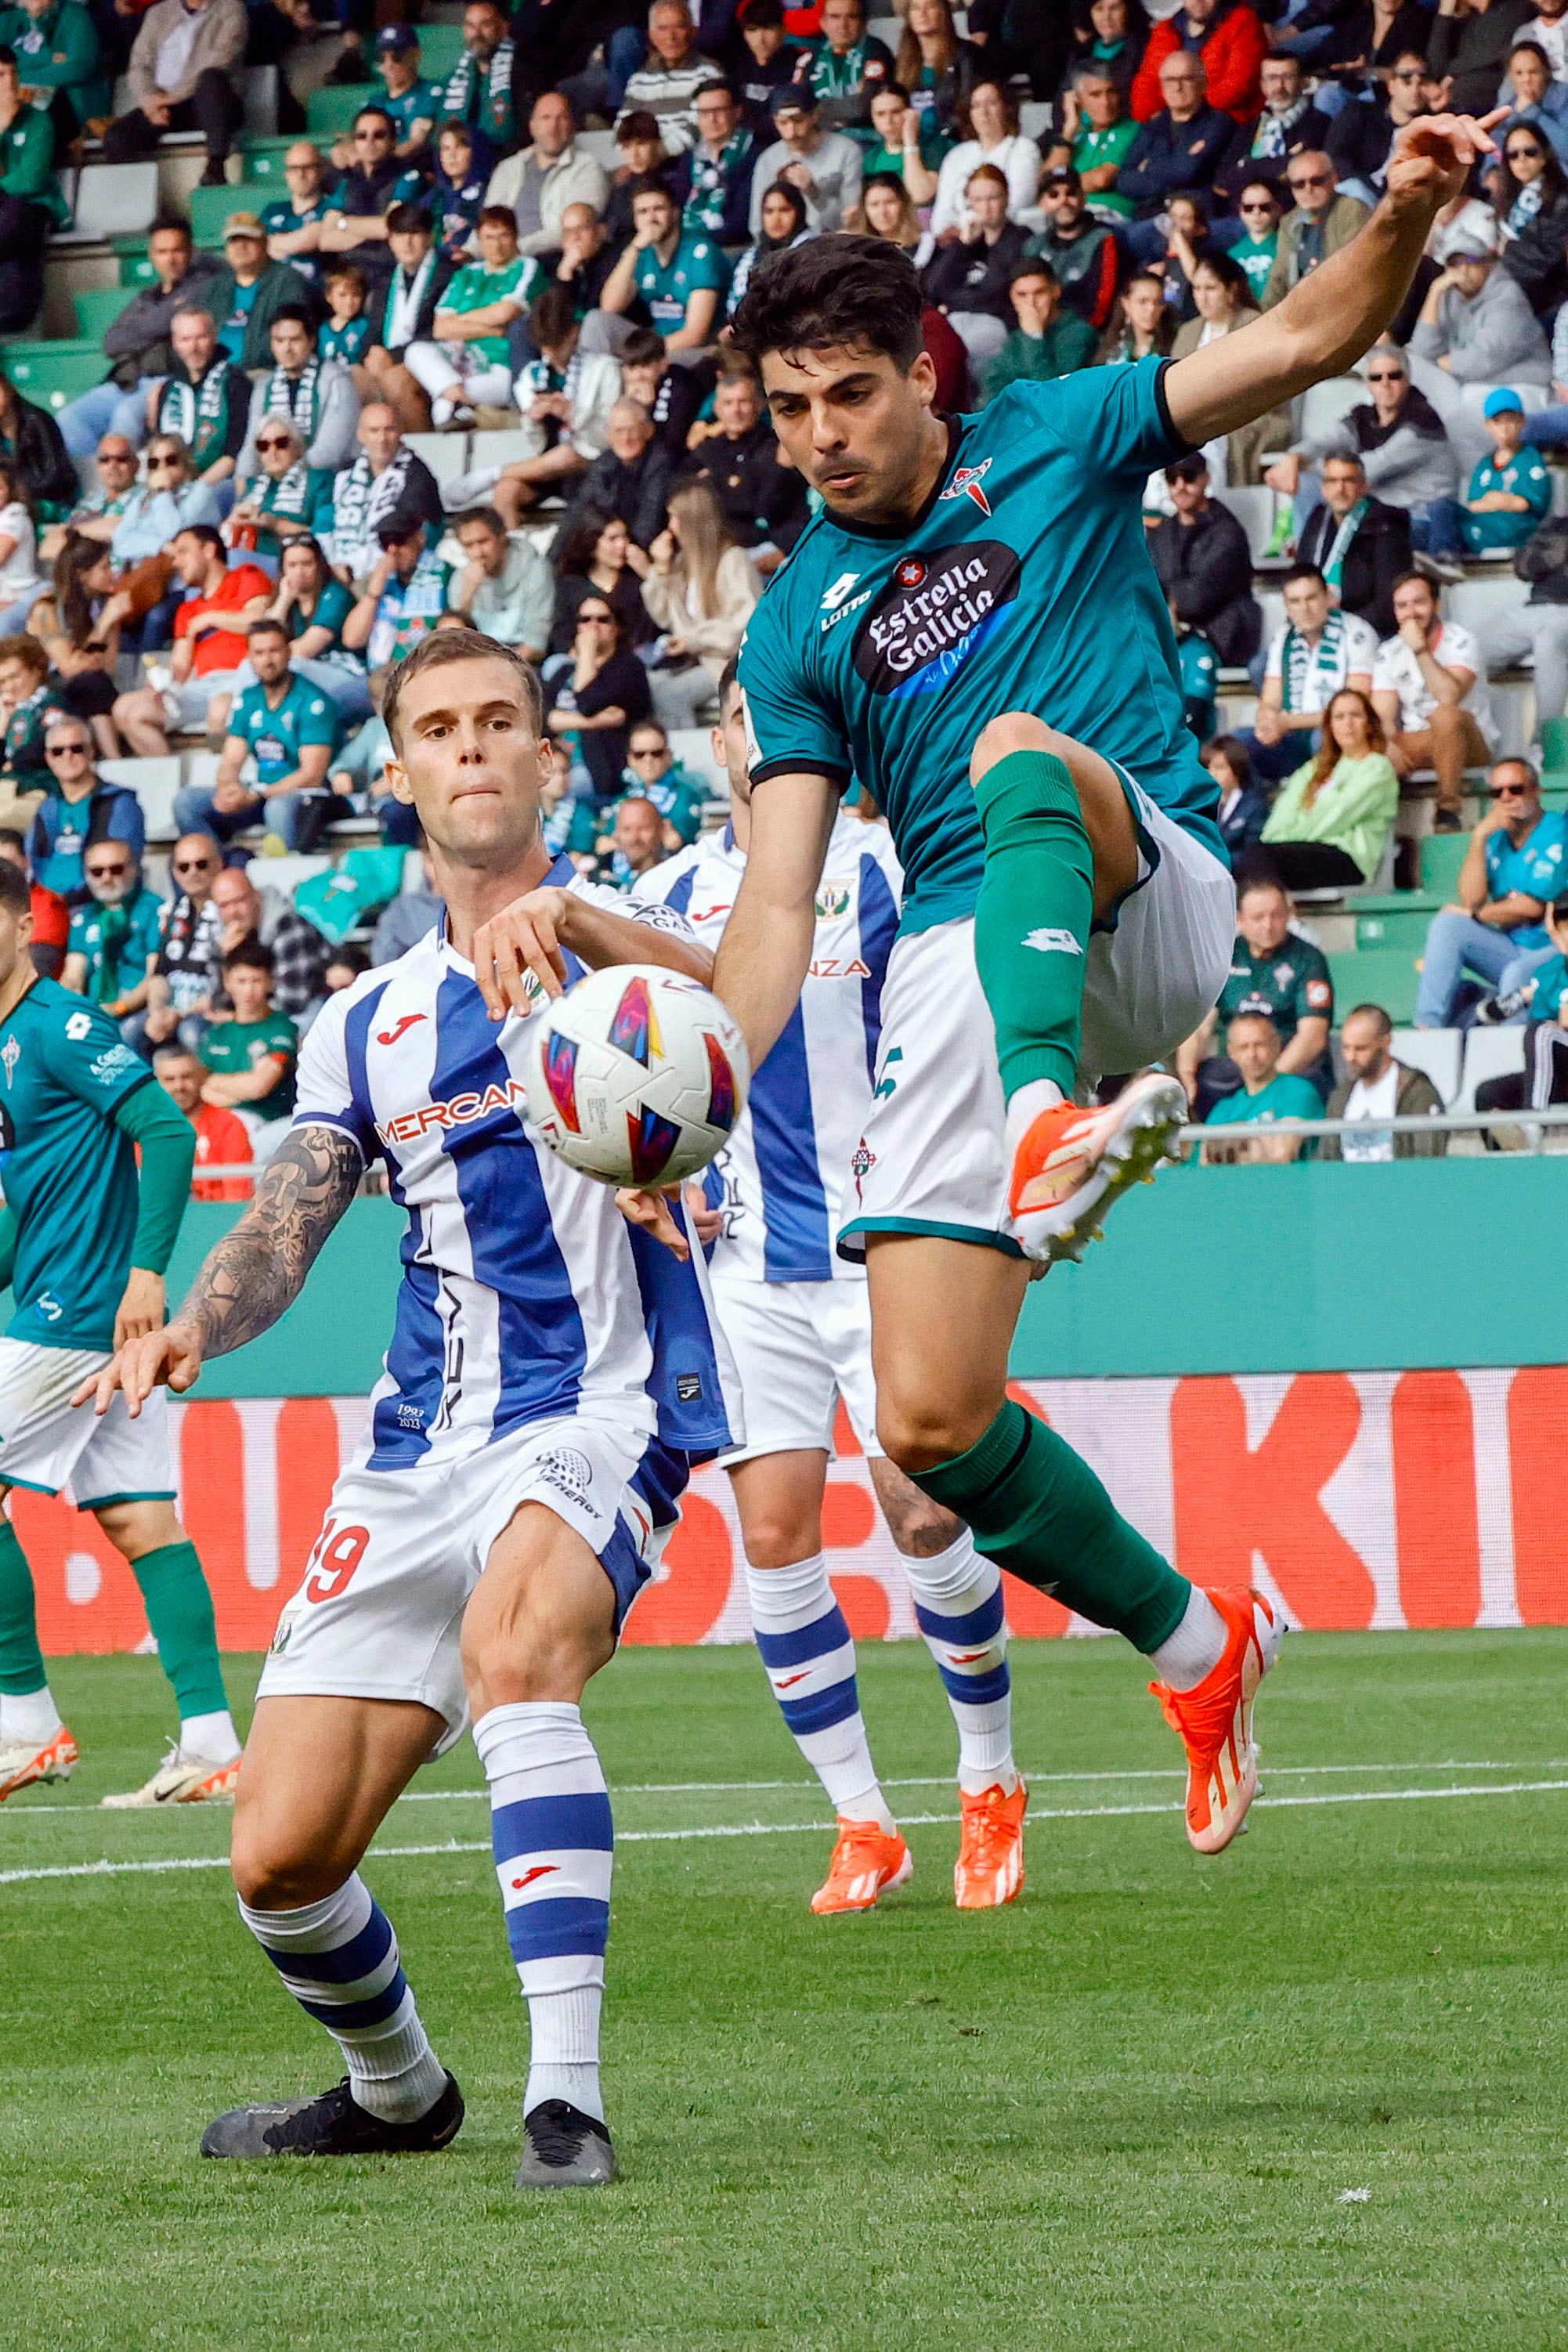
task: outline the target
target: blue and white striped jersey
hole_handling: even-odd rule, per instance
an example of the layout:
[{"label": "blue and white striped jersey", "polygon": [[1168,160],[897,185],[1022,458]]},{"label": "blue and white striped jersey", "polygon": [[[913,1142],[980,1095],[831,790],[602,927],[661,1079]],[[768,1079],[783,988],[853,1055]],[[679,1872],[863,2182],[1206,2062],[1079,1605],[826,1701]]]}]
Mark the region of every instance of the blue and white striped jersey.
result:
[{"label": "blue and white striped jersey", "polygon": [[[863,1269],[837,1256],[834,1244],[851,1157],[869,1115],[880,1024],[881,990],[901,905],[902,872],[887,826],[841,813],[833,827],[818,890],[813,959],[799,1003],[752,1082],[747,1115],[708,1173],[709,1197],[724,1209],[724,1225],[712,1259],[716,1268],[776,1283],[863,1278]],[[657,902],[687,917],[701,943],[717,950],[744,870],[745,859],[728,826],[700,840],[636,882],[631,904]]]},{"label": "blue and white striped jersey", "polygon": [[[612,1190],[573,1171],[523,1127],[525,1041],[532,1013],[491,1024],[472,971],[437,929],[409,952],[329,998],[300,1050],[295,1125],[329,1125],[353,1137],[366,1159],[384,1159],[394,1196],[408,1213],[395,1331],[372,1405],[372,1471],[461,1458],[519,1426],[588,1407],[624,1412],[676,1452],[702,1457],[737,1441],[742,1424],[734,1367],[710,1307],[700,1250],[687,1265],[621,1217]],[[638,919],[622,895],[582,881],[563,857],[544,880]],[[639,917],[665,929],[687,927],[661,907]]]}]

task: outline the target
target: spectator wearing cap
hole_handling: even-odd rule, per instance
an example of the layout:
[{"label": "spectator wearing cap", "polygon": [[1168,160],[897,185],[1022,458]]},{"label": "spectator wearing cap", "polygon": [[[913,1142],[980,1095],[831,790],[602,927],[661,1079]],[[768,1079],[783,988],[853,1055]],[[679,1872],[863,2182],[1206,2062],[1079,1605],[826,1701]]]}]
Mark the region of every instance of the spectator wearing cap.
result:
[{"label": "spectator wearing cap", "polygon": [[1140,129],[1127,110],[1123,94],[1108,64],[1093,59],[1075,67],[1060,100],[1058,135],[1045,161],[1049,173],[1075,172],[1089,205],[1097,217],[1110,222],[1126,221],[1132,216],[1133,204],[1118,187],[1120,168]]},{"label": "spectator wearing cap", "polygon": [[643,63],[628,77],[624,90],[623,113],[647,112],[657,121],[666,150],[672,155],[693,146],[699,135],[694,109],[697,91],[705,84],[723,78],[718,63],[699,52],[692,19],[684,0],[656,0],[648,12],[647,51]]},{"label": "spectator wearing cap", "polygon": [[1560,812],[1542,810],[1538,775],[1529,761],[1509,757],[1493,766],[1488,778],[1489,812],[1473,829],[1456,889],[1457,902],[1432,919],[1426,940],[1415,1021],[1417,1027],[1468,1026],[1479,989],[1467,986],[1467,975],[1506,995],[1520,987],[1552,947],[1543,913],[1561,896],[1568,855],[1568,822]]},{"label": "spectator wearing cap", "polygon": [[1236,1088],[1240,1077],[1235,1063],[1208,1054],[1219,1026],[1244,1013],[1265,1013],[1284,1041],[1280,1066],[1285,1074],[1305,1077],[1314,1085],[1321,1108],[1333,1083],[1329,1041],[1334,991],[1322,950],[1293,930],[1295,910],[1289,894],[1275,876],[1258,873],[1240,884],[1232,963],[1215,1009],[1177,1051],[1177,1071],[1200,1118],[1206,1116],[1206,1105]]},{"label": "spectator wearing cap", "polygon": [[[393,122],[396,133],[393,154],[401,163],[424,163],[436,121],[442,111],[442,87],[422,78],[419,39],[416,29],[405,22],[384,26],[376,36],[374,49],[375,70],[384,88],[381,102]],[[354,159],[347,154],[342,159],[345,166]]]},{"label": "spectator wearing cap", "polygon": [[797,82],[810,85],[818,100],[819,120],[825,128],[837,130],[868,125],[871,96],[895,79],[893,55],[879,37],[868,35],[864,0],[822,0],[820,35],[797,72]]},{"label": "spectator wearing cap", "polygon": [[1370,1003],[1358,1005],[1344,1016],[1340,1034],[1341,1057],[1347,1075],[1328,1099],[1327,1118],[1353,1123],[1365,1130],[1354,1136],[1321,1139],[1317,1156],[1325,1160],[1371,1162],[1443,1156],[1447,1150],[1447,1134],[1439,1129],[1429,1135],[1397,1134],[1375,1123],[1394,1118],[1436,1118],[1445,1109],[1442,1098],[1426,1073],[1399,1063],[1393,1053],[1393,1024],[1384,1009]]},{"label": "spectator wearing cap", "polygon": [[1369,694],[1379,640],[1373,628],[1355,615],[1334,605],[1323,573],[1314,565],[1299,563],[1286,576],[1282,587],[1286,623],[1272,637],[1266,656],[1263,682],[1248,748],[1256,772],[1265,780],[1277,781],[1292,772],[1314,744],[1333,696],[1347,687]]},{"label": "spectator wearing cap", "polygon": [[155,0],[142,19],[130,58],[127,77],[133,103],[130,111],[110,122],[104,135],[104,158],[110,163],[133,163],[153,156],[165,133],[198,130],[205,141],[206,159],[200,184],[213,186],[225,184],[226,159],[245,110],[235,81],[244,58],[250,26],[242,0]]},{"label": "spectator wearing cap", "polygon": [[1058,284],[1063,308],[1083,319],[1099,333],[1110,321],[1121,273],[1121,250],[1115,229],[1090,213],[1078,173],[1069,166],[1048,166],[1038,192],[1044,227],[1026,246],[1026,255],[1047,262]]},{"label": "spectator wearing cap", "polygon": [[1000,349],[981,368],[981,388],[986,402],[994,399],[1009,383],[1020,381],[1050,381],[1092,364],[1096,347],[1095,331],[1083,317],[1064,308],[1060,285],[1050,264],[1042,257],[1020,261],[1013,273],[1007,290],[1016,324]]},{"label": "spectator wearing cap", "polygon": [[1410,516],[1370,494],[1364,467],[1357,452],[1342,446],[1330,450],[1321,465],[1321,502],[1312,508],[1297,535],[1298,560],[1321,571],[1339,607],[1367,622],[1382,639],[1394,634],[1394,597],[1395,583],[1411,567]]},{"label": "spectator wearing cap", "polygon": [[1258,652],[1263,618],[1252,593],[1252,560],[1245,531],[1230,511],[1210,498],[1210,476],[1205,459],[1196,453],[1164,468],[1174,512],[1150,534],[1150,552],[1168,599],[1182,620],[1208,637],[1224,665],[1246,664]]},{"label": "spectator wearing cap", "polygon": [[997,355],[1003,348],[1015,313],[1009,295],[1010,281],[1024,260],[1028,239],[1026,230],[1007,218],[1008,188],[1005,173],[994,164],[981,164],[971,176],[965,190],[966,208],[963,227],[940,243],[920,276],[923,302],[946,315],[976,364]]},{"label": "spectator wearing cap", "polygon": [[[210,288],[210,306],[220,346],[230,359],[248,373],[271,365],[270,328],[284,305],[308,305],[310,298],[305,281],[291,263],[268,260],[267,233],[258,215],[248,212],[230,213],[224,226],[226,272]],[[219,5],[219,0],[207,0],[207,5]]]},{"label": "spectator wearing cap", "polygon": [[1552,485],[1547,467],[1536,449],[1522,446],[1525,420],[1519,394],[1510,387],[1498,387],[1486,395],[1482,415],[1493,453],[1478,462],[1471,476],[1460,521],[1465,547],[1473,557],[1511,551],[1522,545],[1551,510]]},{"label": "spectator wearing cap", "polygon": [[518,248],[521,254],[536,257],[557,251],[561,247],[563,214],[571,205],[587,205],[595,216],[602,215],[609,197],[609,179],[601,163],[577,144],[577,128],[571,103],[559,89],[547,89],[535,99],[529,119],[529,145],[499,163],[485,192],[486,205],[510,206],[518,224]]},{"label": "spectator wearing cap", "polygon": [[753,238],[761,232],[763,195],[780,178],[799,190],[805,202],[806,226],[816,234],[841,230],[847,215],[860,201],[864,169],[861,146],[844,132],[825,129],[817,119],[817,100],[810,86],[791,83],[774,89],[770,102],[776,139],[758,158],[752,178],[749,228]]},{"label": "spectator wearing cap", "polygon": [[1275,258],[1262,297],[1262,309],[1271,309],[1327,257],[1350,242],[1369,216],[1369,207],[1354,197],[1339,193],[1334,165],[1321,150],[1306,150],[1289,158],[1284,175],[1292,207],[1280,225]]},{"label": "spectator wearing cap", "polygon": [[1403,778],[1430,769],[1436,777],[1436,831],[1459,831],[1465,769],[1483,765],[1492,755],[1493,721],[1484,660],[1476,637],[1460,624],[1441,619],[1436,590],[1421,572],[1409,572],[1394,582],[1393,601],[1395,632],[1380,645],[1373,668],[1373,699],[1387,737],[1390,757]]},{"label": "spectator wearing cap", "polygon": [[[1226,1034],[1228,1055],[1241,1080],[1237,1088],[1212,1103],[1205,1124],[1211,1129],[1259,1125],[1276,1128],[1323,1117],[1322,1097],[1308,1079],[1279,1068],[1285,1045],[1275,1021],[1263,1011],[1242,1011],[1231,1018]],[[1287,1164],[1302,1155],[1302,1139],[1286,1133],[1204,1142],[1203,1159],[1209,1165]]]},{"label": "spectator wearing cap", "polygon": [[1408,348],[1413,356],[1430,364],[1419,380],[1461,449],[1466,437],[1462,415],[1462,388],[1473,384],[1548,387],[1551,381],[1551,358],[1545,336],[1523,290],[1475,236],[1466,233],[1449,247],[1446,263],[1428,287]]},{"label": "spectator wearing cap", "polygon": [[771,95],[776,88],[794,79],[809,52],[787,40],[782,0],[743,0],[734,20],[743,41],[744,58],[737,68],[737,88],[745,120],[761,142],[772,137]]}]

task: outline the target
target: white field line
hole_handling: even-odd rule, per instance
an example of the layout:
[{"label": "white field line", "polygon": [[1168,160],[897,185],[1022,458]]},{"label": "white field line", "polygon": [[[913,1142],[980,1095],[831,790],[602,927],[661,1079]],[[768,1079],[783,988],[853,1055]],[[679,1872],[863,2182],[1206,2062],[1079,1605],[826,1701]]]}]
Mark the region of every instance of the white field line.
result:
[{"label": "white field line", "polygon": [[[1401,1763],[1352,1763],[1294,1767],[1269,1763],[1270,1778],[1446,1772],[1568,1771],[1568,1759],[1540,1759],[1525,1764],[1515,1761],[1439,1759]],[[615,1785],[610,1792],[613,1799],[647,1794],[721,1793],[748,1794],[778,1790],[814,1791],[817,1785],[813,1780],[784,1780]],[[1180,1780],[1184,1777],[1177,1768],[1023,1773],[1031,1790],[1047,1786]],[[0,1824],[47,1815],[95,1813],[101,1809],[94,1801],[29,1803],[8,1814],[0,1811]],[[485,1788],[456,1788],[444,1790],[405,1790],[395,1803],[489,1801]],[[882,1779],[883,1789],[953,1787],[952,1775]]]},{"label": "white field line", "polygon": [[[1444,1801],[1566,1790],[1568,1779],[1426,1789],[1340,1791],[1256,1799],[1257,1808],[1275,1809],[1332,1806],[1384,1801]],[[200,1856],[121,1862],[108,1861],[0,1871],[0,1885],[31,1881],[227,1868],[227,1856]],[[675,1842],[825,1832],[830,1824],[816,1819],[806,1822],[725,1824],[704,1827],[617,1832],[616,1844]],[[1159,1803],[1078,1808],[1031,1809],[1030,1820],[1088,1820],[1180,1812],[1180,1805]],[[434,1843],[370,1848],[371,1861],[454,1853],[489,1853],[489,1843],[449,1840]],[[904,1815],[904,1827],[956,1822],[958,1816],[949,1813]]]}]

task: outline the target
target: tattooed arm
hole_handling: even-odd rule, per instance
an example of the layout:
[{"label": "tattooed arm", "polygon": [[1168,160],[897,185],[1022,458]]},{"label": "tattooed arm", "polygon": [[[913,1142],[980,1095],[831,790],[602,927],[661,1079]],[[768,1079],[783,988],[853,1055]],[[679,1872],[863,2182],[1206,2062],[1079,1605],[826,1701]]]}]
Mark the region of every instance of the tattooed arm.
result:
[{"label": "tattooed arm", "polygon": [[124,1345],[98,1375],[83,1382],[72,1401],[79,1406],[90,1397],[101,1415],[117,1390],[122,1391],[133,1419],[154,1387],[164,1384],[179,1394],[192,1388],[205,1359],[232,1351],[271,1328],[298,1296],[318,1253],[356,1191],[364,1169],[360,1149],[351,1137],[324,1123],[294,1129],[264,1168],[252,1206],[210,1253],[175,1318],[165,1328]]}]

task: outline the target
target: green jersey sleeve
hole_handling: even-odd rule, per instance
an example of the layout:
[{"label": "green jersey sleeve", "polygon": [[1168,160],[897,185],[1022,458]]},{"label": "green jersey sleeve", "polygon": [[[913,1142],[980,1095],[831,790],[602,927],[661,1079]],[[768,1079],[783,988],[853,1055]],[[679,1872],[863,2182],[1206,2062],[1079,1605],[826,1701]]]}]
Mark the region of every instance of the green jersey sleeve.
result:
[{"label": "green jersey sleeve", "polygon": [[1294,956],[1295,977],[1291,996],[1291,1006],[1296,1023],[1307,1018],[1331,1018],[1333,1007],[1333,992],[1327,964],[1321,951],[1303,942],[1296,945]]},{"label": "green jersey sleeve", "polygon": [[106,1118],[138,1087],[153,1081],[150,1066],[122,1043],[117,1024],[97,1007],[81,999],[49,1025],[45,1054],[46,1065],[58,1084]]},{"label": "green jersey sleeve", "polygon": [[338,748],[341,733],[336,704],[323,692],[311,695],[300,713],[298,730],[299,746],[301,750],[309,746],[325,746],[330,753]]},{"label": "green jersey sleeve", "polygon": [[1120,367],[1089,368],[1043,383],[1016,381],[997,396],[996,410],[1008,401],[1021,407],[1032,426],[1047,428],[1065,446],[1078,453],[1086,473],[1114,478],[1121,488],[1133,482],[1141,488],[1149,472],[1186,453],[1189,446],[1171,420],[1164,390],[1164,375],[1170,362],[1153,357]]},{"label": "green jersey sleeve", "polygon": [[[791,626],[786,587],[787,568],[766,593],[749,623],[739,657],[738,672],[747,738],[749,772],[753,784],[781,772],[820,774],[843,791],[852,780],[853,760],[840,719],[819,695],[801,656],[798,635]],[[832,585],[823,599],[824,609],[831,617]],[[845,598],[856,576],[850,574]]]}]

